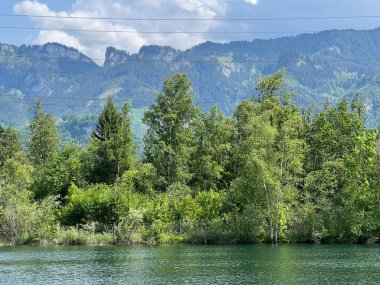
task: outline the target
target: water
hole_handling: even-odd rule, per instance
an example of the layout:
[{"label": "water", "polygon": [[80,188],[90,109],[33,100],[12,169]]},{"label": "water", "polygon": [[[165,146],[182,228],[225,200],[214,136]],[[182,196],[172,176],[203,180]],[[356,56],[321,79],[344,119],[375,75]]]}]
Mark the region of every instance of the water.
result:
[{"label": "water", "polygon": [[380,284],[380,245],[282,245],[276,246],[266,245],[202,246],[178,245],[169,246],[75,247],[30,247],[0,248],[0,284],[151,284],[309,284]]}]

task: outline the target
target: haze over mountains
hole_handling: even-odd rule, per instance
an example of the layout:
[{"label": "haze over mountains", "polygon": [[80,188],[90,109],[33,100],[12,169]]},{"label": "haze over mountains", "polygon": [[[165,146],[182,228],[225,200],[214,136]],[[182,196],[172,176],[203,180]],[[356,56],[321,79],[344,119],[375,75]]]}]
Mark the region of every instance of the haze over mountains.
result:
[{"label": "haze over mountains", "polygon": [[[113,97],[119,106],[126,100],[130,100],[134,109],[144,109],[154,101],[155,95],[161,88],[165,76],[180,72],[187,72],[192,80],[196,104],[206,110],[214,104],[230,116],[239,101],[255,95],[254,86],[258,78],[263,75],[268,75],[285,66],[287,73],[287,82],[289,89],[299,91],[295,99],[301,107],[317,103],[320,107],[327,98],[331,104],[342,98],[352,96],[358,92],[365,100],[368,112],[367,123],[371,126],[377,126],[380,116],[380,29],[359,31],[349,30],[334,30],[268,40],[241,41],[222,44],[207,42],[184,51],[177,50],[167,46],[143,46],[136,55],[111,47],[106,50],[103,66],[96,64],[100,59],[92,59],[76,50],[57,43],[46,44],[42,46],[14,46],[0,43],[0,123],[17,126],[26,124],[29,116],[28,104],[35,98],[40,98],[48,111],[53,111],[61,120],[72,137],[83,135],[83,130],[89,130],[93,121],[92,114],[98,113],[106,98]],[[135,118],[141,116],[142,111],[133,110]]]}]

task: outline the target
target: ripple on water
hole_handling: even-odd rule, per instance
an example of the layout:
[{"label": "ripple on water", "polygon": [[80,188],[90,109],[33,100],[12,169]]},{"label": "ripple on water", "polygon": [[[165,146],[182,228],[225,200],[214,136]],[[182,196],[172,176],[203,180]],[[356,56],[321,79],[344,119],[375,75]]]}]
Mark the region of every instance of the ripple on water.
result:
[{"label": "ripple on water", "polygon": [[379,284],[380,254],[380,245],[351,245],[286,245],[275,246],[267,245],[200,246],[180,245],[147,247],[149,246],[93,247],[34,247],[0,248],[0,284],[106,284],[250,284],[254,283],[269,284],[342,284],[354,283]]}]

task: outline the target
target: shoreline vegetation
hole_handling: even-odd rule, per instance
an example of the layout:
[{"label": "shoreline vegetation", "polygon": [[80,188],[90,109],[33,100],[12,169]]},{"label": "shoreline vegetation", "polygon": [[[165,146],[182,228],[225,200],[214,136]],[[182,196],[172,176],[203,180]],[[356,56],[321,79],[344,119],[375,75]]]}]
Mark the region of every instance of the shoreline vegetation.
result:
[{"label": "shoreline vegetation", "polygon": [[364,245],[379,244],[379,239],[370,239],[354,241],[347,241],[339,242],[335,241],[323,242],[319,240],[311,241],[300,241],[281,240],[276,243],[268,240],[264,241],[242,242],[234,240],[234,234],[229,235],[230,240],[222,240],[219,236],[215,236],[215,233],[199,233],[189,238],[171,233],[167,233],[160,236],[159,239],[153,239],[143,240],[141,233],[132,233],[132,236],[127,240],[119,240],[113,231],[109,232],[98,232],[98,233],[74,227],[70,227],[68,228],[58,228],[54,238],[50,240],[40,240],[42,239],[30,240],[26,239],[21,243],[13,243],[5,241],[0,241],[0,247],[21,246],[34,246],[38,247],[63,246],[116,246],[139,245],[153,246],[158,245],[174,245],[178,244],[199,245],[223,245],[254,244],[313,244],[317,245],[328,244],[362,244]]},{"label": "shoreline vegetation", "polygon": [[284,69],[259,80],[256,86],[257,96],[241,102],[231,118],[226,117],[214,106],[206,114],[194,105],[190,82],[186,74],[180,73],[165,79],[162,91],[157,94],[155,102],[145,112],[143,120],[148,129],[145,135],[143,154],[139,156],[132,134],[128,102],[119,109],[110,97],[100,115],[88,145],[81,147],[74,142],[62,145],[54,115],[45,112],[41,103],[37,101],[32,105],[33,113],[28,140],[23,143],[13,128],[0,126],[0,245],[66,245],[157,244],[183,243],[198,244],[273,243],[378,243],[380,239],[380,156],[378,131],[365,127],[366,107],[358,95],[332,105],[327,102],[322,108],[298,109],[292,98],[299,95],[288,91],[284,85]]}]

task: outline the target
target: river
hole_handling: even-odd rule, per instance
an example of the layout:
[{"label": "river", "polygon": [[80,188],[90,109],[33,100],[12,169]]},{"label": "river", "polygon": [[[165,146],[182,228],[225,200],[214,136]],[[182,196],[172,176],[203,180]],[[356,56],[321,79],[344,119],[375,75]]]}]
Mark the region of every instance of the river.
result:
[{"label": "river", "polygon": [[327,245],[283,244],[276,246],[260,244],[254,245],[207,246],[175,245],[149,246],[65,247],[6,247],[0,248],[0,284],[50,284],[163,284],[324,284],[380,284],[380,245]]}]

